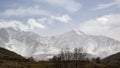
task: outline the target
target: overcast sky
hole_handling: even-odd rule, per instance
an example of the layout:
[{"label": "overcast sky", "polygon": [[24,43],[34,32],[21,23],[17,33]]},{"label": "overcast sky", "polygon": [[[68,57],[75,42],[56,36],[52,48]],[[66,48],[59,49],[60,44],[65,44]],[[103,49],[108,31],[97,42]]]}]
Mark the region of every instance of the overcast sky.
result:
[{"label": "overcast sky", "polygon": [[120,0],[0,0],[0,28],[15,27],[19,28],[25,31],[32,31],[44,36],[49,35],[53,35],[65,32],[73,29],[74,28],[79,29],[85,33],[87,34],[98,35],[102,35],[110,37],[115,39],[120,40]]}]

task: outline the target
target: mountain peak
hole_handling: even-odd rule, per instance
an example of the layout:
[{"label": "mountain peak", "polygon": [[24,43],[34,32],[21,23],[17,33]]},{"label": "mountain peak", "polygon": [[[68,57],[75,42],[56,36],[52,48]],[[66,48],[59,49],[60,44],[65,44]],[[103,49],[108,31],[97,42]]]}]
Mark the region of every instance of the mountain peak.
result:
[{"label": "mountain peak", "polygon": [[66,33],[71,34],[76,34],[79,35],[83,36],[87,35],[78,29],[73,29],[70,31]]}]

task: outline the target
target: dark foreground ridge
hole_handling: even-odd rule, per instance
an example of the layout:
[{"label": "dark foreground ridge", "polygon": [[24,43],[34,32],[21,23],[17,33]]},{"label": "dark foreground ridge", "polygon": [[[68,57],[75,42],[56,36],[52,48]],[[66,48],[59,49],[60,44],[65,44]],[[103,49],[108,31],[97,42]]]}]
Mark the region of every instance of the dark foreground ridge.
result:
[{"label": "dark foreground ridge", "polygon": [[[95,59],[93,60],[95,61],[85,60],[86,61],[80,60],[64,60],[66,61],[62,60],[57,59],[59,60],[53,60],[56,58],[53,58],[48,61],[42,61],[36,62],[31,58],[25,59],[25,58],[21,56],[16,54],[16,53],[9,51],[3,48],[0,48],[0,68],[120,68],[120,60],[114,61],[114,59],[111,60],[113,61],[108,61],[107,64],[104,64],[99,61],[101,60]],[[117,58],[120,57],[120,56],[117,56]],[[114,56],[113,54],[112,56]]]}]

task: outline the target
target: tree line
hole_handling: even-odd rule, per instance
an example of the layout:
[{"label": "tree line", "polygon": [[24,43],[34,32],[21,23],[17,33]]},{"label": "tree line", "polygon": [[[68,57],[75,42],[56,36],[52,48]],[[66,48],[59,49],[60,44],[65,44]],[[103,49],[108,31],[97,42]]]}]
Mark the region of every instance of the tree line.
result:
[{"label": "tree line", "polygon": [[73,52],[66,48],[67,49],[62,49],[60,53],[57,55],[56,55],[51,59],[49,60],[54,61],[72,61],[70,60],[74,61],[72,60],[76,61],[75,60],[79,61],[88,60],[88,58],[86,58],[87,54],[88,53],[84,53],[82,48],[75,48]]}]

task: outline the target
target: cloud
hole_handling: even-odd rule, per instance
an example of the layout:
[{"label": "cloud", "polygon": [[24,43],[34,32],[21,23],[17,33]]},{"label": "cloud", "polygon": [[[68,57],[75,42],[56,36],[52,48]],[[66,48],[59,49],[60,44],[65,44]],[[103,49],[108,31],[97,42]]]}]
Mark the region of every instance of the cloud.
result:
[{"label": "cloud", "polygon": [[113,2],[111,3],[105,4],[101,4],[97,5],[97,7],[92,10],[99,10],[108,8],[116,4],[117,3]]},{"label": "cloud", "polygon": [[56,6],[56,5],[61,7],[65,9],[70,12],[74,12],[78,11],[81,7],[81,4],[77,2],[74,0],[35,0],[33,1],[42,2],[47,2],[48,4]]},{"label": "cloud", "polygon": [[68,23],[72,20],[70,16],[66,14],[62,15],[59,15],[47,17],[45,17],[37,19],[38,22],[51,24],[55,22],[53,21],[57,21],[61,23]]},{"label": "cloud", "polygon": [[54,20],[57,20],[64,23],[68,23],[71,19],[70,16],[66,15],[61,15],[63,16],[54,16],[50,17]]},{"label": "cloud", "polygon": [[15,9],[8,9],[1,13],[1,15],[6,16],[27,16],[40,15],[47,15],[47,16],[52,14],[42,9],[40,9],[40,6],[35,5],[37,6],[27,7],[28,8],[23,7],[19,7]]},{"label": "cloud", "polygon": [[0,19],[0,28],[6,28],[11,27],[17,29],[19,29],[23,31],[34,31],[35,28],[44,29],[47,27],[37,22],[35,19],[31,18],[29,20],[28,18],[28,23],[26,24],[22,24],[24,23],[19,21],[13,20],[7,20],[9,21],[2,19]]},{"label": "cloud", "polygon": [[113,6],[117,6],[120,7],[120,0],[112,0],[114,1],[109,3],[103,4],[98,4],[96,8],[93,8],[93,10],[100,10],[109,8]]},{"label": "cloud", "polygon": [[6,28],[10,27],[15,28],[19,28],[21,30],[26,31],[30,28],[26,25],[22,24],[22,22],[14,20],[7,21],[2,19],[0,21],[0,28]]},{"label": "cloud", "polygon": [[88,34],[97,35],[102,35],[110,37],[116,39],[120,41],[120,34],[119,36],[120,32],[120,14],[108,14],[110,15],[105,15],[101,17],[87,21],[81,24],[80,25],[80,30]]},{"label": "cloud", "polygon": [[44,29],[48,28],[44,25],[55,23],[55,21],[58,21],[60,23],[70,23],[68,22],[72,19],[71,18],[69,15],[65,14],[66,15],[60,15],[47,17],[37,18],[39,19],[30,18],[28,19],[26,24],[22,24],[25,23],[20,21],[14,20],[8,20],[0,19],[0,28],[8,28],[9,27],[18,28],[24,31],[32,31],[36,29],[36,28],[40,29]]},{"label": "cloud", "polygon": [[33,30],[35,28],[39,28],[43,29],[47,28],[43,25],[37,22],[35,19],[31,18],[29,20],[28,18],[28,23],[31,29]]}]

